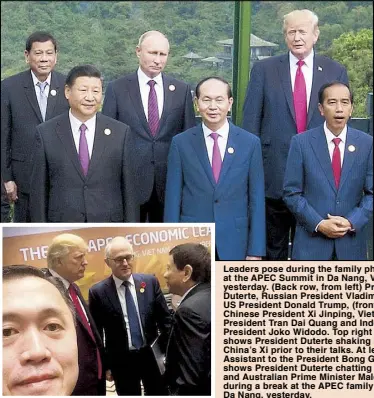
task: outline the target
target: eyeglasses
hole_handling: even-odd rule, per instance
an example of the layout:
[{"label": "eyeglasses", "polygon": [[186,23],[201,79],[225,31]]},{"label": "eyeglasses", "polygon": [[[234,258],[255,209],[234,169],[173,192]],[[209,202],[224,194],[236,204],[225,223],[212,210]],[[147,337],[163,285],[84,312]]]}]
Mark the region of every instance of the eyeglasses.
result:
[{"label": "eyeglasses", "polygon": [[112,260],[117,264],[122,264],[125,259],[127,263],[133,260],[134,256],[135,255],[129,255],[125,256],[116,258],[107,258],[108,260]]}]

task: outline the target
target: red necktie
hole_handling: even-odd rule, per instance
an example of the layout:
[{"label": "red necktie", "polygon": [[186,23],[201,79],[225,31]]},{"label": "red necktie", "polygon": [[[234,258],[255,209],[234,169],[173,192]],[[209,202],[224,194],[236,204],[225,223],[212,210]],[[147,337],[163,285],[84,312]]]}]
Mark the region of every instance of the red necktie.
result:
[{"label": "red necktie", "polygon": [[306,131],[307,119],[307,105],[306,86],[304,76],[301,67],[306,63],[300,59],[297,63],[298,67],[296,74],[294,88],[293,96],[295,113],[296,118],[297,132],[300,133]]},{"label": "red necktie", "polygon": [[[91,328],[89,324],[86,316],[82,308],[82,306],[78,298],[78,296],[76,292],[77,287],[76,287],[72,284],[71,283],[68,290],[78,315],[80,318],[82,322],[88,331],[92,339],[96,342]],[[99,350],[97,349],[96,348],[97,352],[98,372],[98,376],[100,380],[101,379],[102,373],[102,364]]]},{"label": "red necktie", "polygon": [[334,177],[336,188],[340,187],[339,186],[341,173],[341,156],[339,146],[340,141],[341,143],[341,138],[336,138],[332,140],[335,146],[332,157],[332,166]]}]

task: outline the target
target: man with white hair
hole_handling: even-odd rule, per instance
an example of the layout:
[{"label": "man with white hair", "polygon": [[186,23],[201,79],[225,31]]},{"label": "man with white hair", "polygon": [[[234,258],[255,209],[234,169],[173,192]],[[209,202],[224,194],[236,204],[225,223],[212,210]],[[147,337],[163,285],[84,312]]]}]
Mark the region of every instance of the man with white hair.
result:
[{"label": "man with white hair", "polygon": [[295,227],[295,220],[282,199],[284,175],[291,138],[297,134],[321,125],[325,121],[318,110],[318,91],[323,84],[336,80],[348,84],[347,72],[344,66],[326,57],[315,54],[313,47],[319,38],[318,17],[313,11],[305,10],[295,10],[284,16],[283,29],[286,44],[289,50],[287,54],[267,58],[255,63],[252,68],[243,111],[243,128],[259,137],[261,141],[265,178],[267,246],[267,260],[287,260],[290,231],[292,241]]},{"label": "man with white hair", "polygon": [[141,395],[141,381],[146,395],[167,395],[157,365],[152,353],[150,346],[161,332],[160,340],[164,341],[165,349],[170,327],[170,314],[158,281],[154,275],[133,273],[133,268],[135,264],[133,247],[126,238],[120,236],[112,239],[105,248],[105,262],[112,271],[112,276],[94,285],[89,291],[89,307],[101,335],[105,335],[105,348],[107,363],[107,369],[106,376],[108,381],[115,380],[117,395]]}]

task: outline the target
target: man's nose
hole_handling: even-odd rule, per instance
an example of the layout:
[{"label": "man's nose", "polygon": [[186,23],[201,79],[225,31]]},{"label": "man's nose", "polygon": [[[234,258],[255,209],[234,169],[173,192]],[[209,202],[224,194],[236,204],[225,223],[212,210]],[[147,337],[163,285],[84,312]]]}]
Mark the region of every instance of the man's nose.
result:
[{"label": "man's nose", "polygon": [[36,328],[31,328],[20,338],[24,338],[23,345],[23,351],[21,355],[21,363],[25,364],[28,362],[41,362],[47,359],[48,361],[51,357],[51,354],[49,350],[46,346],[44,340],[45,336]]}]

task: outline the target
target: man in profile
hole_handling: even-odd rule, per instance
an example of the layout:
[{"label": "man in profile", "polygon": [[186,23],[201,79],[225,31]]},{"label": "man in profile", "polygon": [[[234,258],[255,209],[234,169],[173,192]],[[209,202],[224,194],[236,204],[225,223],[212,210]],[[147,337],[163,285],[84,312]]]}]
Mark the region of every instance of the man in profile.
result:
[{"label": "man in profile", "polygon": [[75,315],[69,299],[61,286],[45,276],[42,270],[30,266],[22,265],[3,266],[3,395],[28,396],[34,395],[57,396],[70,396],[74,388],[78,377],[78,355],[77,342],[74,322]]},{"label": "man in profile", "polygon": [[140,38],[135,50],[140,64],[137,72],[124,76],[108,84],[105,95],[102,112],[106,115],[118,120],[130,126],[131,130],[131,140],[130,164],[137,176],[133,190],[138,193],[138,198],[140,206],[140,222],[163,222],[164,198],[167,157],[172,138],[179,133],[195,125],[195,117],[190,87],[185,83],[163,73],[169,54],[169,41],[160,31],[147,31]]},{"label": "man in profile", "polygon": [[211,395],[211,289],[210,285],[211,257],[206,247],[200,244],[186,243],[174,247],[169,254],[169,261],[164,276],[167,282],[170,293],[178,295],[182,297],[174,316],[173,325],[166,354],[165,375],[171,395]]},{"label": "man in profile", "polygon": [[141,395],[141,381],[144,388],[145,395],[166,395],[166,389],[162,381],[158,367],[150,347],[160,333],[166,344],[167,337],[170,329],[170,314],[158,281],[154,275],[133,273],[134,261],[133,247],[125,237],[115,237],[107,245],[105,251],[105,262],[112,271],[112,276],[94,285],[89,291],[89,306],[100,333],[105,336],[105,349],[107,361],[107,380],[115,382],[117,395]]},{"label": "man in profile", "polygon": [[76,311],[77,315],[76,327],[78,347],[79,371],[79,377],[75,388],[72,395],[90,395],[95,396],[102,395],[106,395],[106,387],[104,363],[104,355],[102,341],[92,317],[78,286],[74,283],[85,276],[84,275],[87,264],[86,256],[88,249],[86,242],[80,237],[76,235],[68,233],[63,233],[55,237],[48,248],[47,255],[48,270],[47,275],[57,278],[64,286],[68,292]]}]

